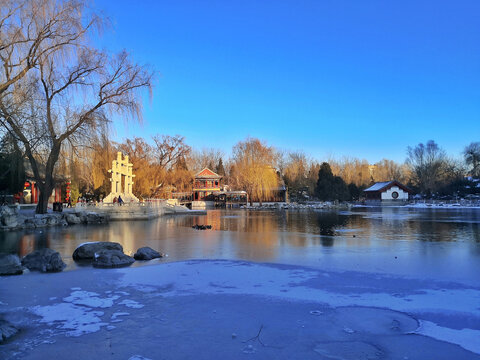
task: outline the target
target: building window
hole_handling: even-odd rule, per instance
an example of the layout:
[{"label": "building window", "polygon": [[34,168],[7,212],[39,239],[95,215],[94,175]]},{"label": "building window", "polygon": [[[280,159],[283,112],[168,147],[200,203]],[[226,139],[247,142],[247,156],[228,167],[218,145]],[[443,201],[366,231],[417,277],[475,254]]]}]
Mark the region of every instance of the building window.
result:
[{"label": "building window", "polygon": [[391,193],[391,195],[393,199],[398,199],[399,195],[399,193],[395,191]]}]

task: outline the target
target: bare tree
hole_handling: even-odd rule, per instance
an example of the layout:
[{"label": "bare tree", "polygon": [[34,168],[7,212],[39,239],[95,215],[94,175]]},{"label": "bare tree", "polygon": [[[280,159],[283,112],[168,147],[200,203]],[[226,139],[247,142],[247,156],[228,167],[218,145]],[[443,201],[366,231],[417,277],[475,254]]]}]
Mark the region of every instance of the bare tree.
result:
[{"label": "bare tree", "polygon": [[447,174],[447,170],[448,160],[445,151],[438,146],[432,139],[425,144],[421,143],[414,147],[408,147],[407,150],[408,157],[406,163],[410,166],[411,170],[412,181],[418,186],[421,191],[430,194],[435,191],[441,186],[443,181]]},{"label": "bare tree", "polygon": [[291,194],[299,195],[303,191],[307,188],[308,184],[307,180],[309,167],[308,161],[306,155],[302,152],[290,152],[285,157],[283,168],[283,177],[287,186],[288,186]]},{"label": "bare tree", "polygon": [[155,156],[157,160],[159,165],[163,168],[167,170],[177,165],[178,161],[183,161],[191,152],[190,146],[186,145],[184,137],[179,135],[172,136],[166,135],[155,135],[153,139],[155,143]]},{"label": "bare tree", "polygon": [[165,171],[156,162],[153,147],[147,143],[144,139],[135,137],[133,140],[128,139],[123,143],[118,145],[118,150],[129,155],[129,159],[133,164],[133,172],[136,176],[133,191],[136,196],[140,198],[150,197],[165,180]]},{"label": "bare tree", "polygon": [[[108,112],[115,112],[136,118],[141,117],[141,104],[139,91],[144,88],[151,89],[152,73],[145,68],[132,62],[126,51],[113,56],[89,46],[86,36],[92,25],[99,18],[84,15],[86,8],[84,1],[73,1],[59,2],[52,0],[38,0],[19,3],[11,1],[19,10],[11,14],[7,12],[3,6],[1,11],[8,24],[19,24],[18,28],[23,30],[26,34],[11,42],[2,53],[1,62],[3,84],[0,88],[0,121],[22,146],[31,166],[40,191],[37,213],[47,212],[48,198],[54,187],[54,171],[63,143],[67,141],[73,146],[90,132],[107,121]],[[13,76],[11,72],[19,66],[24,70]],[[31,47],[25,47],[25,41],[35,38]],[[14,31],[15,27],[11,25],[5,29],[6,34]],[[14,58],[26,59],[17,63],[12,62]],[[2,29],[2,43],[5,35]]]},{"label": "bare tree", "polygon": [[209,168],[214,171],[216,166],[224,155],[223,151],[219,149],[213,148],[204,148],[200,151],[194,151],[190,154],[189,159],[189,168],[196,172],[200,171],[205,168]]},{"label": "bare tree", "polygon": [[37,68],[40,62],[53,56],[59,58],[71,50],[71,46],[75,47],[83,43],[85,34],[101,23],[95,15],[87,17],[79,15],[86,10],[85,1],[69,1],[35,0],[26,1],[16,0],[2,0],[0,7],[0,58],[2,70],[0,74],[0,96],[5,96],[5,92],[28,74],[30,70]]},{"label": "bare tree", "polygon": [[378,182],[383,181],[397,180],[401,182],[406,182],[408,176],[406,167],[405,165],[401,165],[391,160],[386,159],[382,159],[382,160],[374,165],[373,170],[373,174],[372,174],[374,181]]},{"label": "bare tree", "polygon": [[473,142],[466,146],[463,152],[464,158],[467,165],[471,167],[471,172],[472,176],[479,177],[480,177],[480,142]]}]

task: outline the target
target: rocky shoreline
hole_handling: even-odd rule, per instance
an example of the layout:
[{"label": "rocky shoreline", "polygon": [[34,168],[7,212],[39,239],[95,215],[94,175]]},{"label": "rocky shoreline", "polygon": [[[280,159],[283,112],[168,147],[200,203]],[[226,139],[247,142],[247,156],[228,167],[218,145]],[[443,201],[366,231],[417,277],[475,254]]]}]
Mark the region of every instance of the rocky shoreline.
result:
[{"label": "rocky shoreline", "polygon": [[105,224],[109,222],[108,214],[74,209],[75,210],[58,213],[36,214],[20,211],[18,206],[2,206],[0,209],[0,231],[13,231],[27,229],[33,229],[56,226],[68,226],[78,224]]},{"label": "rocky shoreline", "polygon": [[[122,245],[115,242],[87,242],[78,246],[73,253],[72,257],[75,261],[85,265],[89,264],[97,268],[114,268],[128,266],[132,264],[136,261],[146,261],[164,257],[165,255],[149,247],[139,248],[133,257],[124,254]],[[0,253],[0,276],[21,275],[30,271],[49,272],[61,272],[66,266],[58,252],[48,248],[43,248],[32,252],[20,259],[17,254],[4,254]]]},{"label": "rocky shoreline", "polygon": [[253,210],[313,210],[320,209],[345,210],[349,210],[353,205],[349,203],[325,202],[320,202],[302,203],[292,202],[290,203],[265,203],[261,205],[256,205],[252,206],[248,205],[243,207],[244,209]]}]

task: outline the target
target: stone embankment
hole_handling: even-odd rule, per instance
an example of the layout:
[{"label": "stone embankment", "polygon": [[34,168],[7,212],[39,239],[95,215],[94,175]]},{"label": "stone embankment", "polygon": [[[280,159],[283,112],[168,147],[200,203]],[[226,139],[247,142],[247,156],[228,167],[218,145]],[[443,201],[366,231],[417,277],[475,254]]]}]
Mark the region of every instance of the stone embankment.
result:
[{"label": "stone embankment", "polygon": [[265,203],[261,205],[247,206],[242,208],[250,210],[308,210],[323,209],[342,210],[346,210],[350,209],[352,205],[349,203],[325,202],[300,203],[293,202],[291,203]]},{"label": "stone embankment", "polygon": [[108,214],[89,211],[72,211],[61,213],[35,214],[19,211],[18,207],[13,206],[2,206],[0,209],[0,230],[13,230],[32,229],[56,226],[66,226],[78,224],[103,224],[108,223],[109,219]]}]

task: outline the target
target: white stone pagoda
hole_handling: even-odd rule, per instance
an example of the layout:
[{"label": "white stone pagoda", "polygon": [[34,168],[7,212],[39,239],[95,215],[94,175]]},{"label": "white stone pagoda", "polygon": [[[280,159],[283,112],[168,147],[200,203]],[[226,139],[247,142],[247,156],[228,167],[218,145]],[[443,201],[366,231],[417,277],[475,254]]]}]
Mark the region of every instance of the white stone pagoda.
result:
[{"label": "white stone pagoda", "polygon": [[[127,155],[122,160],[122,153],[118,151],[116,160],[112,160],[112,168],[107,172],[111,173],[111,193],[103,199],[103,203],[113,203],[114,198],[121,197],[125,203],[139,202],[139,200],[132,192],[132,188],[134,183],[132,179],[136,176],[132,172],[133,164],[129,163],[129,159]],[[124,177],[124,186],[122,189],[122,177]]]}]

